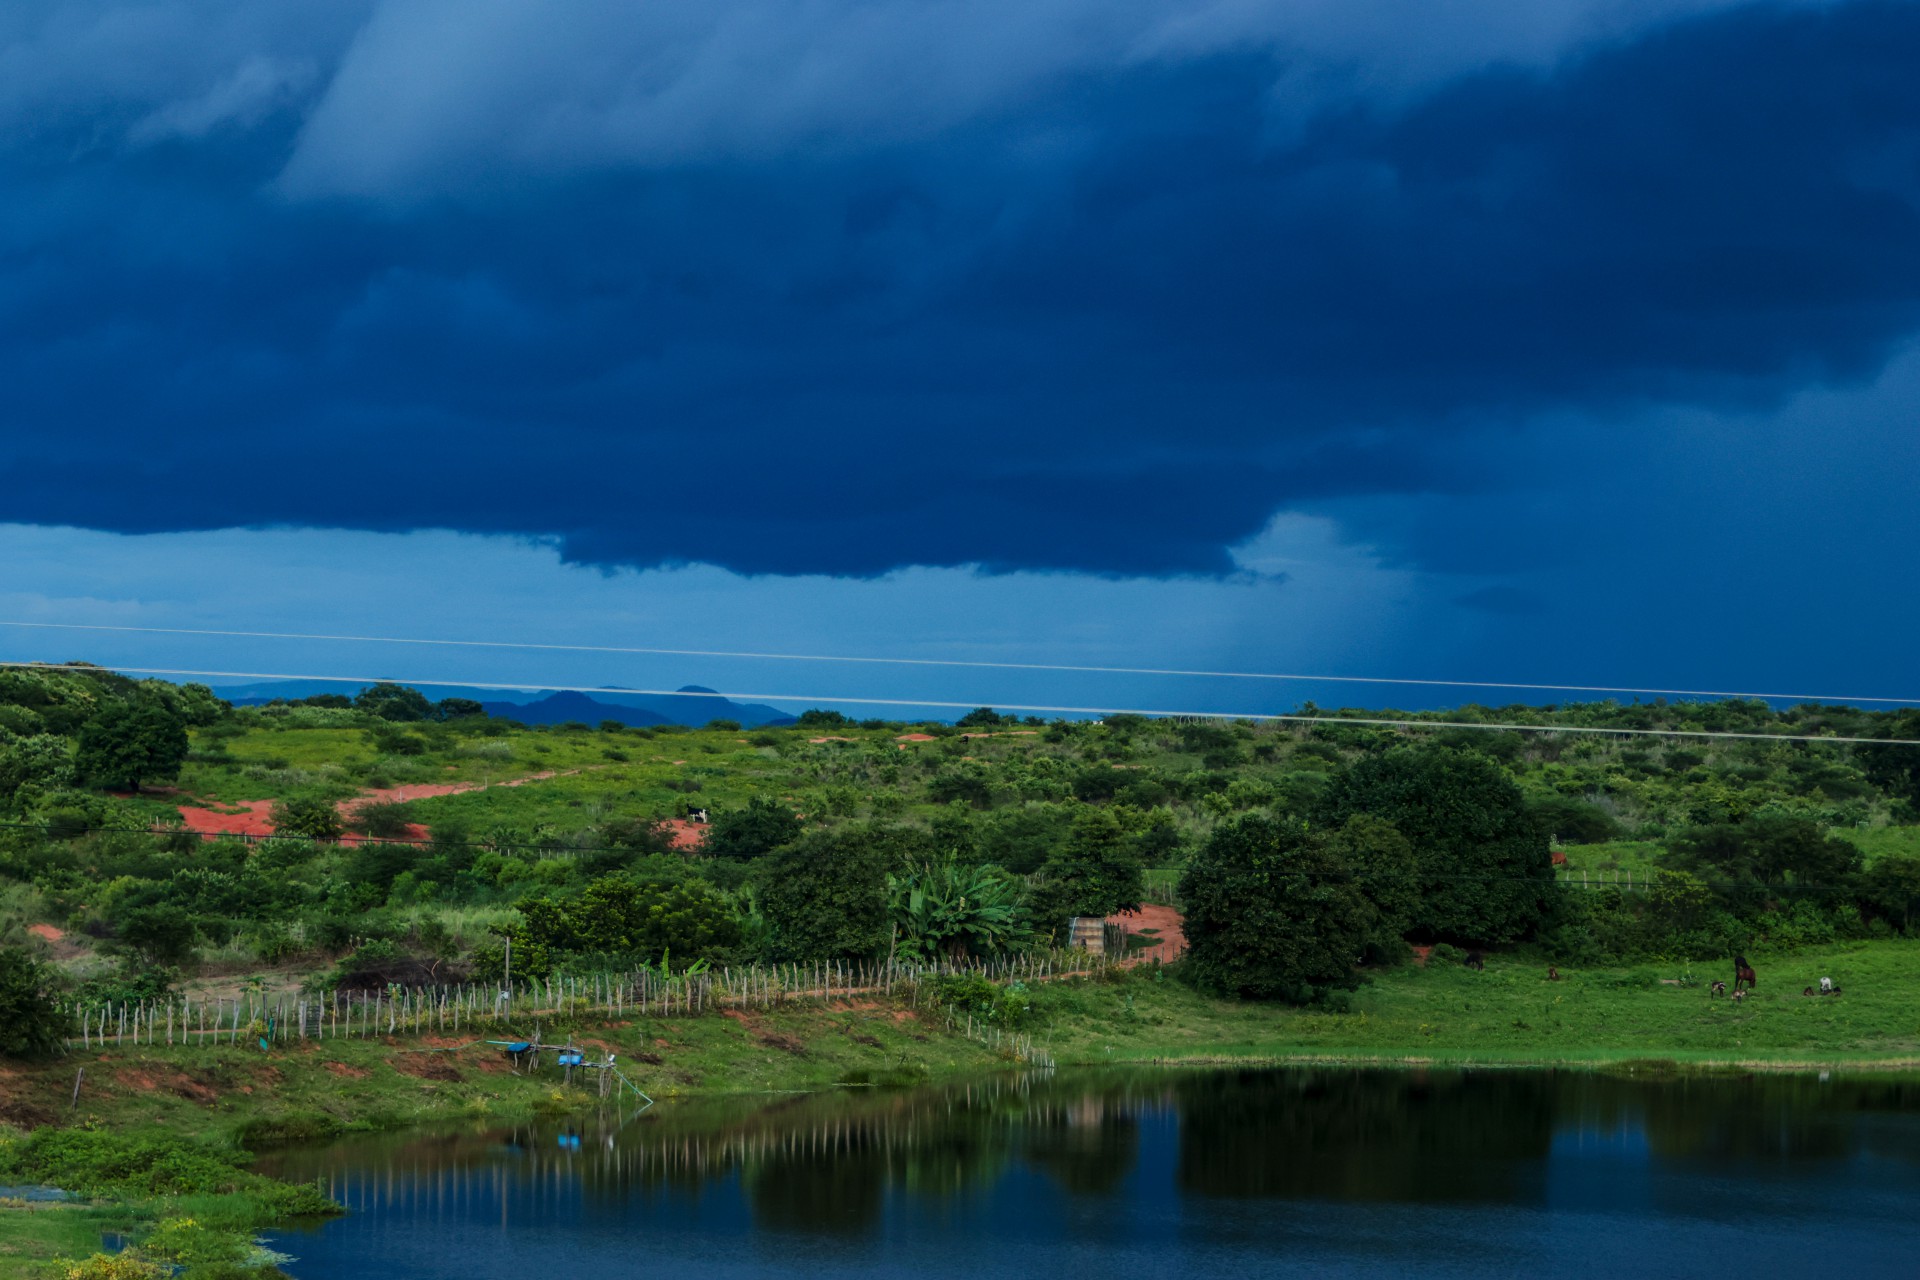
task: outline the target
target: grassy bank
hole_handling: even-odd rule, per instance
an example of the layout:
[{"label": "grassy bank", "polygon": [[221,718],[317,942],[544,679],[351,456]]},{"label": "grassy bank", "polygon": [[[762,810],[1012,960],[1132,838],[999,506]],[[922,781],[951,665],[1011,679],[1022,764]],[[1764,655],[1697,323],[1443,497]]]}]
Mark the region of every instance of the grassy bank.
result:
[{"label": "grassy bank", "polygon": [[[1677,964],[1571,972],[1549,982],[1543,962],[1495,955],[1482,973],[1449,961],[1376,973],[1354,996],[1351,1012],[1280,1008],[1213,999],[1152,968],[1035,986],[1020,1025],[1063,1066],[1154,1062],[1345,1061],[1604,1065],[1630,1059],[1790,1068],[1920,1066],[1920,945],[1878,941],[1751,958],[1761,975],[1758,991],[1740,1003],[1709,995],[1707,984],[1719,971]],[[17,1127],[83,1126],[121,1141],[144,1136],[197,1140],[227,1150],[468,1117],[511,1119],[593,1107],[593,1093],[564,1085],[555,1069],[519,1075],[500,1051],[462,1037],[311,1041],[275,1049],[207,1045],[113,1049],[30,1068],[0,1068],[6,1117]],[[545,1027],[546,1039],[571,1034],[590,1049],[614,1051],[637,1085],[655,1098],[912,1083],[1007,1068],[1011,1061],[947,1025],[944,1013],[863,1000],[797,1003],[773,1010]],[[228,1260],[191,1269],[189,1275],[216,1275],[277,1207],[245,1188],[206,1201],[180,1194],[135,1194],[109,1180],[80,1186],[96,1198],[86,1207],[9,1206],[0,1211],[0,1280],[46,1273],[45,1259],[91,1253],[103,1232],[203,1231],[202,1249]],[[959,1012],[980,1027],[1017,1012],[1002,1002]],[[1842,987],[1838,997],[1803,996],[1824,975]],[[87,1071],[77,1109],[70,1102],[75,1071]]]},{"label": "grassy bank", "polygon": [[[1490,956],[1484,973],[1451,962],[1379,972],[1354,996],[1351,1013],[1283,1009],[1210,999],[1171,979],[1142,975],[1117,985],[1065,984],[1036,997],[1053,1055],[1061,1064],[1154,1061],[1273,1060],[1437,1061],[1525,1064],[1599,1064],[1626,1059],[1661,1058],[1684,1062],[1793,1066],[1920,1066],[1920,945],[1871,941],[1779,954],[1753,953],[1761,985],[1741,1003],[1710,995],[1708,983],[1731,972],[1681,963],[1571,971],[1550,982],[1545,962],[1507,956]],[[1835,979],[1840,996],[1804,996],[1824,975]]]}]

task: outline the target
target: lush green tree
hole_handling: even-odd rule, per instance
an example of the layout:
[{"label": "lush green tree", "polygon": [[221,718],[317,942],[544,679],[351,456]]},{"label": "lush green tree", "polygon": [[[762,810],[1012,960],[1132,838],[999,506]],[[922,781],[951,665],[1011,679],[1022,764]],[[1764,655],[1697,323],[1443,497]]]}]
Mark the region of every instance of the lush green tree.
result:
[{"label": "lush green tree", "polygon": [[1017,807],[1006,808],[982,818],[973,829],[975,833],[972,860],[990,862],[1022,875],[1037,871],[1055,850],[1066,845],[1076,809],[1072,806],[1034,802]]},{"label": "lush green tree", "polygon": [[615,874],[592,880],[576,898],[560,899],[543,896],[523,900],[517,905],[525,922],[524,940],[556,951],[589,952],[687,961],[730,956],[742,940],[740,923],[728,897],[700,880],[645,880],[626,874]]},{"label": "lush green tree", "polygon": [[1909,855],[1885,855],[1868,867],[1862,879],[1862,899],[1868,909],[1904,933],[1912,933],[1916,922],[1920,920],[1920,858]]},{"label": "lush green tree", "polygon": [[852,719],[837,711],[814,708],[802,712],[796,722],[796,727],[812,730],[852,728],[855,723]]},{"label": "lush green tree", "polygon": [[1527,936],[1548,919],[1557,896],[1547,839],[1508,773],[1486,756],[1452,747],[1426,744],[1393,748],[1363,757],[1329,788],[1324,815],[1336,825],[1359,813],[1389,821],[1410,841],[1419,860],[1422,880],[1421,905],[1412,926],[1428,936],[1486,943],[1507,942]]},{"label": "lush green tree", "polygon": [[42,1056],[58,1052],[71,1028],[71,1017],[60,1008],[52,990],[52,972],[19,947],[0,948],[0,1056],[20,1058]]},{"label": "lush green tree", "polygon": [[1074,917],[1102,917],[1139,908],[1144,892],[1143,868],[1136,842],[1118,817],[1111,810],[1090,808],[1082,811],[1073,821],[1065,841],[1045,860],[1029,902],[1037,927],[1047,935],[1062,937],[1068,921]]},{"label": "lush green tree", "polygon": [[1002,953],[1016,946],[1029,936],[1023,884],[997,867],[943,860],[926,862],[889,877],[889,910],[900,957],[921,960],[941,958],[955,962]]},{"label": "lush green tree", "polygon": [[[483,704],[476,700],[466,698],[455,697],[443,699],[433,705],[433,718],[443,721],[482,717],[486,714]],[[619,722],[610,722],[617,726]],[[602,729],[607,727],[603,722]]]},{"label": "lush green tree", "polygon": [[[1868,778],[1877,786],[1914,806],[1920,806],[1920,746],[1890,744],[1886,745],[1862,746],[1855,748]],[[1871,731],[1871,736],[1912,741],[1920,739],[1920,709],[1903,711],[1879,721]]]},{"label": "lush green tree", "polygon": [[1747,917],[1784,898],[1821,903],[1832,903],[1853,894],[1863,858],[1856,846],[1825,833],[1818,824],[1803,818],[1762,814],[1740,822],[1688,828],[1672,842],[1671,852],[1678,867],[1696,874],[1730,910]]},{"label": "lush green tree", "polygon": [[391,683],[379,683],[361,690],[354,698],[353,704],[356,709],[387,720],[409,722],[426,720],[432,717],[433,705],[418,689]]},{"label": "lush green tree", "polygon": [[782,803],[766,796],[754,796],[744,807],[714,815],[704,846],[705,851],[714,856],[741,859],[758,858],[779,846],[789,844],[801,835],[803,825],[799,817]]},{"label": "lush green tree", "polygon": [[171,903],[157,903],[128,909],[114,921],[117,944],[152,966],[178,967],[190,960],[199,937],[199,930],[191,913],[184,907]]},{"label": "lush green tree", "polygon": [[985,728],[989,729],[996,728],[1010,722],[1012,718],[1002,716],[989,707],[980,707],[968,712],[956,721],[956,727],[963,729]]},{"label": "lush green tree", "polygon": [[66,739],[52,734],[35,734],[0,744],[0,805],[10,801],[25,788],[59,789],[71,783],[75,774],[70,745]]},{"label": "lush green tree", "polygon": [[875,957],[886,952],[890,938],[887,876],[900,866],[894,833],[874,825],[861,825],[814,831],[768,854],[754,870],[758,903],[770,929],[773,948],[781,960],[796,961]]},{"label": "lush green tree", "polygon": [[1420,860],[1412,845],[1394,825],[1371,815],[1359,814],[1349,818],[1343,826],[1326,834],[1336,854],[1346,862],[1377,913],[1362,954],[1368,963],[1395,963],[1408,954],[1404,939],[1417,920],[1421,906]]},{"label": "lush green tree", "polygon": [[1551,838],[1573,844],[1596,843],[1618,838],[1621,834],[1620,824],[1612,815],[1590,802],[1573,796],[1551,795],[1534,801],[1529,807],[1545,833]]},{"label": "lush green tree", "polygon": [[168,781],[177,777],[190,749],[186,725],[180,714],[157,702],[141,703],[112,702],[103,705],[80,728],[74,752],[74,772],[94,784],[137,790],[144,781]]},{"label": "lush green tree", "polygon": [[[1378,936],[1384,914],[1369,892],[1370,872],[1355,855],[1354,842],[1311,830],[1300,820],[1256,812],[1238,816],[1220,825],[1193,858],[1181,882],[1189,969],[1206,988],[1244,998],[1285,1000],[1300,1003],[1356,983],[1355,968],[1370,940]],[[1369,828],[1363,838],[1374,855],[1385,859],[1390,842],[1380,828]],[[1388,885],[1380,896],[1400,902],[1404,886]],[[1412,858],[1403,853],[1400,877],[1410,879]]]},{"label": "lush green tree", "polygon": [[335,840],[345,831],[345,824],[333,801],[322,797],[288,797],[275,803],[270,814],[270,824],[276,834],[322,840]]}]

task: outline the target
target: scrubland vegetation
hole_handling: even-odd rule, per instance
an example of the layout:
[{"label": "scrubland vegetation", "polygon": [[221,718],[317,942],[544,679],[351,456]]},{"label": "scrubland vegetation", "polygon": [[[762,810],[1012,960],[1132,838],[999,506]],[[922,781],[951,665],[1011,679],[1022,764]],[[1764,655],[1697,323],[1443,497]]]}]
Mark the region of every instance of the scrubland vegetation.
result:
[{"label": "scrubland vegetation", "polygon": [[[1061,1062],[1308,1056],[1553,1061],[1630,1057],[1784,1062],[1911,1061],[1919,1039],[1909,935],[1920,923],[1920,748],[1899,745],[1471,730],[1450,722],[1891,739],[1920,737],[1920,715],[1738,702],[1461,709],[1410,730],[1321,722],[1023,722],[982,709],[955,725],[858,722],[820,711],[778,729],[522,726],[392,687],[266,707],[231,708],[206,691],[68,667],[0,672],[0,1054],[12,1057],[0,1119],[36,1133],[0,1144],[0,1182],[69,1180],[87,1194],[142,1197],[147,1224],[181,1218],[180,1196],[244,1194],[206,1177],[164,1192],[52,1162],[45,1144],[74,1060],[59,1061],[75,1007],[192,995],[385,989],[634,972],[683,977],[716,967],[847,960],[961,967],[1061,946],[1073,917],[1106,917],[1149,900],[1180,906],[1191,953],[1177,965],[1011,989],[959,976],[939,1006],[1025,1033]],[[144,1046],[67,1116],[242,1142],[482,1109],[578,1104],[534,1080],[453,1066],[454,1080],[396,1068],[394,1045],[351,1039],[299,1045],[270,1061],[244,1045]],[[930,1012],[874,1000],[650,1024],[580,1022],[657,1089],[801,1087],[909,1079],[992,1064],[996,1056]],[[227,1241],[199,1257],[148,1249],[153,1264],[248,1269],[270,1264]],[[1762,971],[1762,988],[1739,1005],[1708,994],[1738,952]],[[231,1236],[287,1206],[267,1202],[254,1217],[214,1206],[199,1218]],[[73,1214],[19,1211],[11,1220],[57,1236]],[[1840,999],[1798,994],[1831,975]],[[179,1161],[227,1160],[190,1142]]]}]

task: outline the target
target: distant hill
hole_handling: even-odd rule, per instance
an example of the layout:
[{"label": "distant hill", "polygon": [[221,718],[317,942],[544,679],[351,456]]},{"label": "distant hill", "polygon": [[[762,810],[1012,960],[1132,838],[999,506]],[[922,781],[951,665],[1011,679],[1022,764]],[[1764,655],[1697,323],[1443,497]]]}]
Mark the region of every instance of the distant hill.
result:
[{"label": "distant hill", "polygon": [[[793,723],[795,716],[765,704],[739,704],[704,686],[683,686],[680,692],[689,696],[644,695],[615,689],[544,693],[540,691],[488,689],[449,685],[415,685],[425,696],[436,701],[451,697],[465,698],[480,702],[490,715],[514,719],[529,724],[553,724],[576,721],[594,725],[608,719],[632,726],[668,724],[703,725],[714,719],[737,720],[744,728]],[[319,681],[288,680],[214,688],[217,694],[237,706],[262,705],[279,699],[296,700],[319,694],[355,695],[367,685]]]}]

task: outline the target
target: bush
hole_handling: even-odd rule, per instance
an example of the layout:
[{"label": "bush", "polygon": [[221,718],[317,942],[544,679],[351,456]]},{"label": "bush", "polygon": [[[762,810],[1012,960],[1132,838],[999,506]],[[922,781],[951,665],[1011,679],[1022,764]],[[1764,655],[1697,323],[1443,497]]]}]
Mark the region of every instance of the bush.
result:
[{"label": "bush", "polygon": [[20,948],[0,948],[0,1055],[11,1057],[37,1057],[57,1052],[71,1029],[71,1017],[57,1006],[53,996],[51,971]]},{"label": "bush", "polygon": [[1189,950],[1187,967],[1203,987],[1241,997],[1307,1003],[1356,984],[1355,963],[1370,946],[1384,958],[1415,901],[1415,860],[1410,846],[1390,825],[1359,817],[1339,832],[1314,832],[1298,821],[1255,812],[1224,823],[1196,854],[1180,885]]},{"label": "bush", "polygon": [[353,810],[353,822],[363,833],[378,839],[406,838],[414,819],[412,809],[404,802],[368,801]]},{"label": "bush", "polygon": [[1361,813],[1394,823],[1419,853],[1423,885],[1415,927],[1428,935],[1499,944],[1525,937],[1550,919],[1558,896],[1547,840],[1508,773],[1486,755],[1441,745],[1430,744],[1389,749],[1362,759],[1333,785],[1327,797],[1325,817],[1334,825]]},{"label": "bush", "polygon": [[756,795],[743,808],[715,815],[703,848],[712,856],[745,859],[757,858],[780,846],[795,841],[801,834],[804,826],[798,816],[780,802]]},{"label": "bush", "polygon": [[316,797],[295,797],[278,801],[271,810],[270,822],[276,834],[323,840],[335,840],[345,831],[344,823],[332,801]]},{"label": "bush", "polygon": [[850,827],[834,831],[817,831],[769,855],[756,869],[759,903],[771,929],[774,947],[781,960],[802,961],[871,957],[885,952],[889,938],[887,875],[894,865],[887,833],[870,828]]}]

